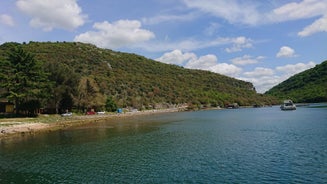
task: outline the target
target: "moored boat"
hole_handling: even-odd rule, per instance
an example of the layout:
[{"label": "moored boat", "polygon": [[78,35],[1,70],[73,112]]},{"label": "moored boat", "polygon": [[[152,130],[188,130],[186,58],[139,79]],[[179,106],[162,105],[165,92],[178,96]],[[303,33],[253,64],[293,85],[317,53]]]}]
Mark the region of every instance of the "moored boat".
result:
[{"label": "moored boat", "polygon": [[293,102],[292,100],[288,99],[289,100],[284,100],[283,104],[280,106],[281,110],[296,110],[296,106]]}]

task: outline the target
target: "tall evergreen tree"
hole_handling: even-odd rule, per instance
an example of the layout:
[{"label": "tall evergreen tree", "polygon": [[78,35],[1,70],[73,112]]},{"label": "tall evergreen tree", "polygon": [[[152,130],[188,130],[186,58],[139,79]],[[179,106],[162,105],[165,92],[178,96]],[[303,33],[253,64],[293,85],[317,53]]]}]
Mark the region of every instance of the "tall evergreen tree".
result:
[{"label": "tall evergreen tree", "polygon": [[41,62],[35,59],[34,55],[31,54],[25,51],[20,47],[15,47],[9,54],[6,60],[1,62],[1,66],[0,71],[2,80],[1,81],[1,87],[5,89],[6,91],[5,97],[14,103],[16,108],[16,113],[24,111],[28,111],[28,115],[29,114],[35,115],[35,111],[39,106],[34,105],[32,110],[30,107],[26,108],[26,104],[32,101],[35,102],[32,104],[41,104],[34,101],[41,101],[41,99],[45,99],[50,95],[47,92],[50,84],[48,80],[48,74],[44,72]]}]

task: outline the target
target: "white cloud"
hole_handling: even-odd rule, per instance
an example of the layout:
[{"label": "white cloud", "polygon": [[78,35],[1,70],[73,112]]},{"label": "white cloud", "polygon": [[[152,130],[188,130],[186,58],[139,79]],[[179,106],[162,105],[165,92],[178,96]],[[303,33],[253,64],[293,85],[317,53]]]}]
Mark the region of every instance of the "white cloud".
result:
[{"label": "white cloud", "polygon": [[269,76],[274,75],[274,70],[273,70],[269,68],[257,67],[253,70],[255,71],[248,72],[244,72],[244,75],[248,77],[254,77]]},{"label": "white cloud", "polygon": [[294,49],[291,48],[287,46],[282,46],[284,47],[281,47],[279,51],[276,55],[276,57],[295,57],[295,53]]},{"label": "white cloud", "polygon": [[216,56],[211,54],[207,54],[209,55],[202,56],[198,58],[193,58],[187,62],[185,66],[186,68],[199,69],[206,70],[210,70],[210,68],[216,65],[218,60]]},{"label": "white cloud", "polygon": [[8,26],[14,26],[15,24],[13,19],[10,15],[4,14],[0,14],[0,23]]},{"label": "white cloud", "polygon": [[136,44],[142,42],[147,41],[155,37],[154,33],[150,31],[141,28],[141,23],[136,20],[121,20],[111,23],[106,21],[94,24],[93,27],[96,31],[89,31],[76,36],[73,41],[92,43],[100,47],[114,49],[127,46],[130,46],[130,44]]},{"label": "white cloud", "polygon": [[255,86],[257,92],[259,93],[263,93],[265,92],[274,86],[278,84],[285,79],[281,78],[280,76],[272,75],[267,75],[267,76],[263,74],[262,76],[252,77],[239,77],[238,79],[250,82]]},{"label": "white cloud", "polygon": [[84,24],[87,17],[86,15],[81,15],[82,11],[78,4],[76,0],[58,0],[54,1],[46,0],[17,0],[16,5],[20,11],[21,11],[32,17],[30,24],[33,27],[39,27],[46,31],[50,31],[55,28],[59,28],[68,30],[72,30]]},{"label": "white cloud", "polygon": [[225,63],[218,63],[218,60],[216,56],[211,54],[207,54],[209,55],[202,56],[197,59],[190,60],[185,66],[186,68],[197,69],[206,70],[221,74],[226,75],[231,77],[235,77],[239,75],[241,73],[242,69],[234,65]]},{"label": "white cloud", "polygon": [[224,63],[217,63],[217,64],[211,67],[210,70],[210,71],[214,71],[213,72],[225,75],[232,77],[236,77],[242,72],[242,68],[240,68],[232,64]]},{"label": "white cloud", "polygon": [[293,75],[301,72],[308,69],[315,67],[315,62],[311,61],[307,63],[298,63],[293,65],[291,64],[276,67],[276,70],[283,73],[287,76],[289,77]]},{"label": "white cloud", "polygon": [[193,53],[182,53],[182,51],[180,50],[174,50],[174,51],[163,54],[164,55],[156,59],[158,61],[170,64],[174,64],[181,65],[190,60],[193,60],[197,58],[197,56]]},{"label": "white cloud", "polygon": [[239,77],[239,79],[251,82],[255,87],[257,92],[262,93],[263,93],[273,86],[279,83],[280,79],[280,77],[275,75],[274,76],[275,72],[273,69],[260,67],[256,67],[253,71],[245,72],[241,75],[244,77]]},{"label": "white cloud", "polygon": [[156,60],[166,63],[180,64],[184,64],[184,68],[197,69],[206,70],[225,75],[229,76],[234,77],[240,74],[242,70],[242,69],[232,64],[222,63],[218,63],[218,60],[216,56],[212,54],[210,54],[198,57],[196,54],[188,52],[184,53],[179,50],[174,50],[174,51],[163,54],[164,55],[157,59]]},{"label": "white cloud", "polygon": [[263,56],[259,56],[255,58],[249,55],[243,55],[245,56],[234,58],[235,59],[231,59],[231,62],[236,65],[242,65],[255,64],[259,62],[259,60],[265,59],[264,58]]},{"label": "white cloud", "polygon": [[312,24],[306,27],[300,32],[297,34],[302,37],[303,37],[311,35],[315,33],[322,32],[327,32],[327,15],[325,15],[325,16],[317,20]]},{"label": "white cloud", "polygon": [[245,48],[251,48],[252,46],[252,42],[254,42],[250,39],[243,36],[239,36],[241,37],[234,38],[230,40],[232,44],[232,47],[228,48],[225,49],[225,51],[229,53],[242,51],[244,47]]}]

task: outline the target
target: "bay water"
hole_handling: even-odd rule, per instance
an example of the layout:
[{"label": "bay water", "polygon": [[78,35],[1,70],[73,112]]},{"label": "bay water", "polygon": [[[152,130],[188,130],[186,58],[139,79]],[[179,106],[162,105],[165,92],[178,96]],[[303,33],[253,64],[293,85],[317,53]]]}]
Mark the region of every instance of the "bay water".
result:
[{"label": "bay water", "polygon": [[327,183],[327,111],[326,104],[317,104],[301,107],[294,111],[281,111],[277,106],[261,108],[247,108],[170,113],[153,115],[114,119],[87,124],[56,131],[38,133],[34,135],[25,135],[18,138],[1,140],[0,145],[0,183]]}]

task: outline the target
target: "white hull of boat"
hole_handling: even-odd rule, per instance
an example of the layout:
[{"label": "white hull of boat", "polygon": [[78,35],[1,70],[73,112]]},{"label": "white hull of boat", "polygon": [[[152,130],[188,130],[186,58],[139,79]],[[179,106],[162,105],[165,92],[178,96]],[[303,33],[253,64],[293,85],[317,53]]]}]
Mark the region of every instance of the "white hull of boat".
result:
[{"label": "white hull of boat", "polygon": [[282,109],[280,110],[296,110],[296,106],[295,105],[289,106],[285,106],[283,104],[280,108]]}]

